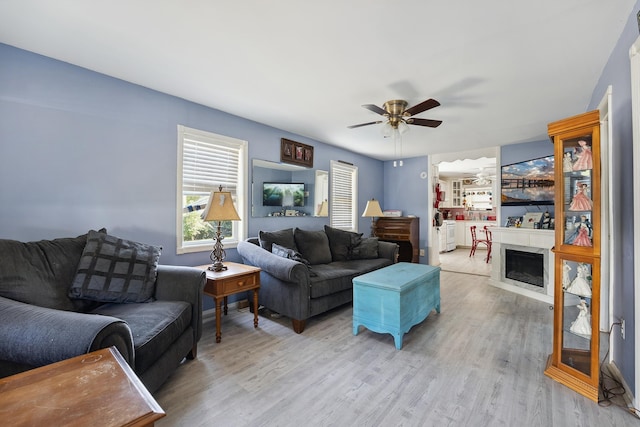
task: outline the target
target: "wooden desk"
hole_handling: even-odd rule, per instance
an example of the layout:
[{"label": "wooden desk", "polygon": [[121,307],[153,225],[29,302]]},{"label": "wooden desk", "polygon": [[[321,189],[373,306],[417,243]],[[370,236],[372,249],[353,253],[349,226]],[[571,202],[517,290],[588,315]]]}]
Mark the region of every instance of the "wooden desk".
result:
[{"label": "wooden desk", "polygon": [[253,297],[254,327],[258,328],[258,294],[260,286],[260,268],[252,266],[230,262],[224,262],[227,269],[219,272],[208,270],[209,265],[198,266],[206,271],[207,278],[207,282],[204,289],[204,294],[213,297],[215,303],[216,325],[216,343],[221,342],[221,319],[222,303],[224,303],[224,314],[227,315],[227,296],[242,292],[253,290]]},{"label": "wooden desk", "polygon": [[115,348],[111,347],[4,378],[0,378],[0,418],[4,420],[3,425],[20,426],[146,426],[153,426],[155,421],[165,416],[164,412]]}]

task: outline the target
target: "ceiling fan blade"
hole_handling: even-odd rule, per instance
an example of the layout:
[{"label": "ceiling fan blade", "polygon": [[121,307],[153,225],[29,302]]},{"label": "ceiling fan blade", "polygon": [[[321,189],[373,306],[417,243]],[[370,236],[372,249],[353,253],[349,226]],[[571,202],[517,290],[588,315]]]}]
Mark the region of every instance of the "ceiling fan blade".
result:
[{"label": "ceiling fan blade", "polygon": [[376,105],[372,104],[365,104],[361,106],[375,113],[382,115],[386,115],[389,113],[382,108]]},{"label": "ceiling fan blade", "polygon": [[432,127],[434,128],[439,126],[442,122],[441,120],[422,119],[418,118],[411,118],[413,119],[409,119],[405,120],[408,124],[421,126]]},{"label": "ceiling fan blade", "polygon": [[347,127],[351,129],[365,126],[369,125],[382,123],[384,121],[373,121],[375,122],[371,122],[359,124],[348,126]]},{"label": "ceiling fan blade", "polygon": [[422,102],[405,110],[403,113],[404,116],[412,116],[435,107],[439,106],[441,104],[437,100],[433,99],[429,99]]}]

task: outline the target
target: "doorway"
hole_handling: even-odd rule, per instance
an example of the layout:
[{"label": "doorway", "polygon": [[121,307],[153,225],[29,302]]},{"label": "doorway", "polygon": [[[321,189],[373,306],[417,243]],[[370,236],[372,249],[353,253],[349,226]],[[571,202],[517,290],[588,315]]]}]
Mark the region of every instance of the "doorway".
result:
[{"label": "doorway", "polygon": [[[499,214],[496,202],[492,199],[499,192],[499,182],[497,176],[499,160],[499,147],[492,147],[470,151],[430,155],[431,173],[429,177],[431,181],[429,188],[435,189],[438,183],[438,190],[445,193],[444,200],[437,205],[430,204],[430,218],[438,214],[446,217],[441,225],[434,224],[430,233],[429,256],[430,264],[440,266],[442,270],[488,276],[491,272],[491,261],[486,262],[486,250],[479,249],[474,256],[470,256],[470,227],[472,219],[479,221],[489,219],[484,225],[499,225]],[[455,244],[451,250],[449,231],[453,226],[455,230]]]}]

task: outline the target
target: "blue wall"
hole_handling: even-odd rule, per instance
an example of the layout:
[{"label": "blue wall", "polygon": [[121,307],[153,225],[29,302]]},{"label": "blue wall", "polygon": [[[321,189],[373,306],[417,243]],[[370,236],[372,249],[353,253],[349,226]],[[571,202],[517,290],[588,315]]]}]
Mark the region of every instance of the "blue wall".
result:
[{"label": "blue wall", "polygon": [[428,264],[427,239],[432,222],[427,216],[430,193],[426,179],[421,178],[421,172],[429,173],[429,159],[425,156],[413,158],[403,159],[403,166],[393,167],[393,161],[384,162],[384,199],[381,203],[382,210],[394,209],[401,210],[403,216],[412,215],[420,218],[420,248],[425,250],[425,256],[420,256],[420,263]]},{"label": "blue wall", "polygon": [[606,92],[608,85],[612,85],[612,164],[611,177],[613,186],[616,190],[611,195],[614,216],[611,220],[614,227],[613,237],[614,251],[612,266],[614,276],[611,314],[615,320],[624,317],[626,325],[626,339],[622,340],[619,333],[611,333],[611,339],[615,354],[619,355],[615,361],[627,383],[637,393],[635,381],[635,343],[635,330],[637,326],[634,316],[634,258],[633,237],[634,217],[633,206],[634,192],[632,179],[633,173],[633,154],[630,65],[629,49],[638,37],[638,26],[636,14],[640,8],[640,1],[638,1],[627,21],[620,38],[610,56],[592,96],[588,110],[596,109]]},{"label": "blue wall", "polygon": [[[383,200],[383,162],[323,143],[267,126],[49,58],[0,44],[0,237],[26,241],[80,235],[91,229],[106,227],[113,235],[164,246],[160,261],[164,264],[193,265],[209,263],[209,252],[176,255],[176,214],[177,128],[178,124],[249,141],[249,167],[253,158],[279,161],[280,139],[284,137],[314,146],[314,168],[330,170],[330,160],[344,160],[359,167],[359,212],[363,210],[368,198]],[[251,218],[249,205],[240,215],[248,221],[248,235],[256,235],[260,229],[272,230],[291,227],[320,230],[329,218]],[[369,231],[369,218],[359,218],[360,232]],[[239,260],[235,249],[229,249],[227,255],[229,260]]]}]

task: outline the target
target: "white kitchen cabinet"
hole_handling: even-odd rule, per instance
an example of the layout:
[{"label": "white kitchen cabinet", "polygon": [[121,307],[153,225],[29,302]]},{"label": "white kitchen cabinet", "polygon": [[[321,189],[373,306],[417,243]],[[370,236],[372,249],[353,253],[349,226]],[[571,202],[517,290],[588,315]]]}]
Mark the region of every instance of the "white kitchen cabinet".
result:
[{"label": "white kitchen cabinet", "polygon": [[451,205],[448,207],[463,207],[463,199],[462,192],[463,194],[462,185],[462,180],[452,180],[451,183]]},{"label": "white kitchen cabinet", "polygon": [[455,236],[456,246],[459,247],[464,246],[466,245],[465,236],[466,229],[465,227],[466,221],[456,221],[455,229],[456,227]]}]

